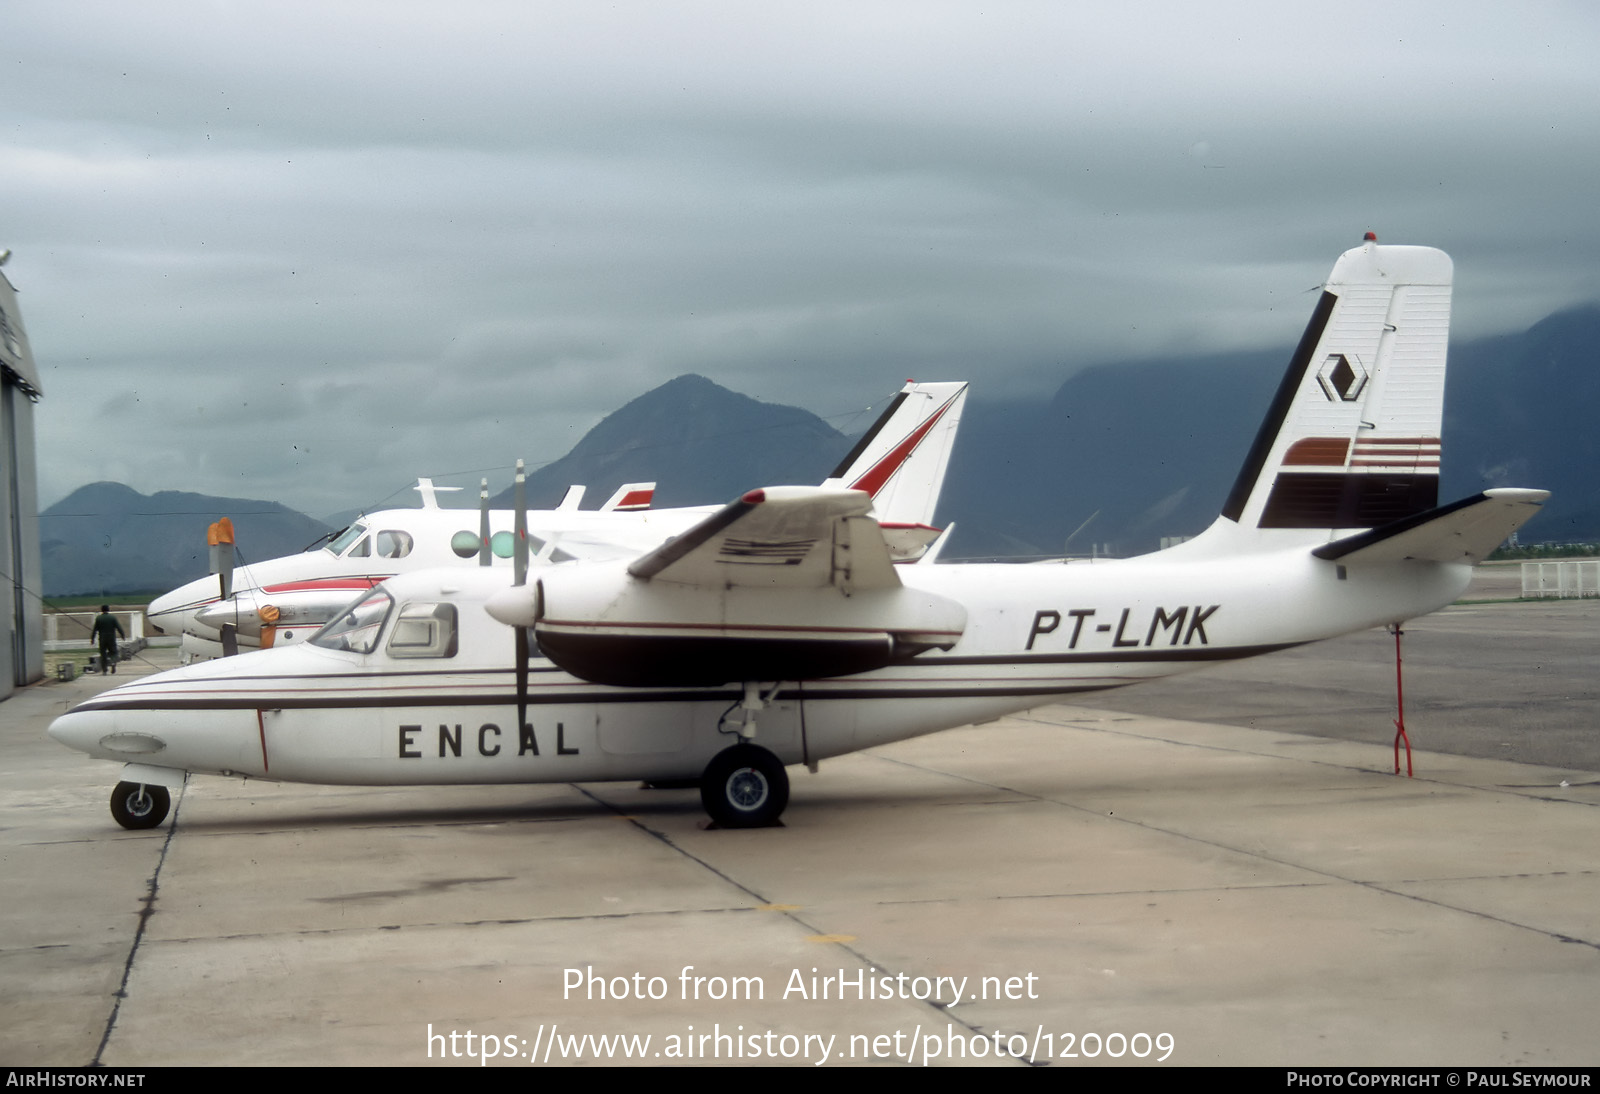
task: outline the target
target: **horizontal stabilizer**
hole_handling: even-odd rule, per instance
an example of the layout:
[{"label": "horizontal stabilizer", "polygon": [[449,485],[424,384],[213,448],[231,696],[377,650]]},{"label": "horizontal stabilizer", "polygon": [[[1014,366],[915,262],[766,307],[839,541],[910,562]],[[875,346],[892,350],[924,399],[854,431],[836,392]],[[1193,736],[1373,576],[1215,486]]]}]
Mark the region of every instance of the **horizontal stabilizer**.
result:
[{"label": "horizontal stabilizer", "polygon": [[1353,565],[1407,561],[1478,563],[1538,511],[1550,492],[1530,489],[1492,489],[1484,493],[1318,547],[1311,552],[1318,558]]}]

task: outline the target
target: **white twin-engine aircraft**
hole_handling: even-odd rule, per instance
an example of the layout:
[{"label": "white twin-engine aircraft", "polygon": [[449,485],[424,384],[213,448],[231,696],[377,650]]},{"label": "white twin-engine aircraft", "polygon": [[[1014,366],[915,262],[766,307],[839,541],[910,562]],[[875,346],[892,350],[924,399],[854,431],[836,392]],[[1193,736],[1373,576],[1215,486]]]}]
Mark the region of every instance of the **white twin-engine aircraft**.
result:
[{"label": "white twin-engine aircraft", "polygon": [[1546,492],[1496,489],[1440,508],[1436,504],[1452,265],[1438,250],[1369,242],[1340,256],[1220,517],[1203,536],[1153,555],[1091,565],[894,565],[865,493],[828,487],[755,490],[668,542],[627,561],[573,562],[525,573],[475,569],[404,574],[374,589],[305,643],[165,672],[100,694],[54,722],[52,736],[95,757],[126,762],[111,811],[128,828],[158,825],[189,772],[315,783],[380,785],[640,780],[699,785],[705,810],[723,827],[773,824],[789,802],[786,768],[1051,702],[1412,618],[1450,604],[1467,586],[1473,565],[1536,511]]},{"label": "white twin-engine aircraft", "polygon": [[[149,605],[148,620],[162,631],[181,635],[184,660],[224,656],[239,647],[268,647],[308,638],[356,595],[402,572],[449,565],[488,565],[513,556],[513,511],[486,509],[487,486],[477,529],[463,528],[472,512],[439,507],[431,480],[418,483],[423,508],[379,511],[355,521],[322,549],[265,561],[193,581],[156,599]],[[909,380],[824,485],[862,490],[873,497],[874,510],[896,559],[916,558],[940,533],[931,523],[968,393],[966,382],[917,383]],[[623,485],[599,510],[579,510],[584,487],[572,486],[557,509],[529,512],[526,521],[539,549],[537,562],[632,558],[687,530],[719,508],[714,506],[650,510],[655,483]]]}]

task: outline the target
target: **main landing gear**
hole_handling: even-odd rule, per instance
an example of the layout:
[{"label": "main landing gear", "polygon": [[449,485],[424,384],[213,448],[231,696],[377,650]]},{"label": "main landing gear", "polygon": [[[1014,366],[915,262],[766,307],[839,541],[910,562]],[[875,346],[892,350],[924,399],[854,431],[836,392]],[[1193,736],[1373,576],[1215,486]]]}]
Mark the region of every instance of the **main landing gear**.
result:
[{"label": "main landing gear", "polygon": [[134,830],[149,829],[158,826],[166,817],[170,808],[170,794],[165,786],[141,783],[119,782],[111,794],[110,809],[115,820],[124,828]]},{"label": "main landing gear", "polygon": [[758,746],[743,742],[725,750],[712,759],[702,776],[700,786],[703,807],[718,826],[730,828],[766,827],[775,824],[787,805],[789,797],[789,781],[783,765],[772,753]]},{"label": "main landing gear", "polygon": [[724,721],[738,709],[739,717],[735,724],[739,742],[721,752],[710,761],[700,780],[702,805],[717,826],[729,828],[765,827],[776,823],[787,805],[789,797],[789,782],[783,763],[771,752],[751,742],[756,730],[756,714],[769,703],[780,685],[774,684],[768,696],[762,696],[757,682],[744,682],[742,699],[724,715]]}]

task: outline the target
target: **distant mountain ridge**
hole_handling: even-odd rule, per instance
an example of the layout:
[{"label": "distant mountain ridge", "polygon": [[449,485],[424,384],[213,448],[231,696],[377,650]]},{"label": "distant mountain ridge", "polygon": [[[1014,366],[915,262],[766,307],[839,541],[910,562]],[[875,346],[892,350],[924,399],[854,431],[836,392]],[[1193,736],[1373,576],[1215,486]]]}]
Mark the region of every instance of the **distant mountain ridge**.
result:
[{"label": "distant mountain ridge", "polygon": [[241,561],[254,561],[297,552],[332,529],[276,502],[167,491],[147,496],[119,482],[98,482],[80,488],[39,514],[44,596],[168,590],[208,572],[207,528],[221,516],[230,516],[235,526]]},{"label": "distant mountain ridge", "polygon": [[[1292,346],[1279,350],[1112,364],[1087,368],[1066,380],[1048,405],[984,404],[976,387],[957,444],[939,518],[959,524],[949,549],[953,556],[1086,553],[1097,544],[1123,556],[1157,549],[1161,537],[1198,534],[1216,517],[1289,360]],[[1499,485],[1543,488],[1553,492],[1546,508],[1521,531],[1521,541],[1600,539],[1600,433],[1592,422],[1600,401],[1600,303],[1554,313],[1524,332],[1450,345],[1442,445],[1441,504]]]},{"label": "distant mountain ridge", "polygon": [[[1095,546],[1125,555],[1156,549],[1162,536],[1195,535],[1214,520],[1290,357],[1291,346],[1279,350],[1119,363],[1088,368],[1071,375],[1047,402],[987,402],[978,373],[952,458],[938,520],[958,524],[947,557],[1087,554]],[[1502,484],[1552,490],[1547,508],[1523,529],[1523,542],[1600,538],[1600,433],[1591,422],[1600,397],[1600,304],[1553,314],[1524,332],[1451,345],[1443,436],[1442,502]],[[595,508],[625,481],[657,481],[656,507],[724,502],[755,486],[820,482],[847,452],[852,440],[804,410],[762,403],[692,374],[673,379],[607,416],[561,459],[530,474],[529,505],[553,507],[572,482],[588,486],[584,508]],[[298,551],[330,528],[276,503],[165,491],[146,498],[120,483],[94,483],[40,514],[46,594],[171,588],[206,572],[205,527],[222,514],[234,518],[245,558],[260,559]],[[509,508],[509,489],[494,504]]]}]

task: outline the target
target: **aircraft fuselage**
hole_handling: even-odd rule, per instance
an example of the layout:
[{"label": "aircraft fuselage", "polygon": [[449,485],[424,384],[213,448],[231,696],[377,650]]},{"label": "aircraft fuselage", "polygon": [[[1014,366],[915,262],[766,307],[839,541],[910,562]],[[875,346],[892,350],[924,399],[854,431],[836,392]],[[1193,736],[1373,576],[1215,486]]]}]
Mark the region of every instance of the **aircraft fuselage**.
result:
[{"label": "aircraft fuselage", "polygon": [[[300,782],[367,785],[690,779],[734,739],[721,719],[741,695],[740,681],[705,688],[628,688],[588,684],[536,656],[530,662],[526,720],[518,727],[512,632],[483,613],[482,602],[510,582],[503,570],[406,574],[387,585],[397,603],[370,653],[299,644],[161,673],[103,694],[56,721],[51,735],[94,756],[162,769]],[[825,679],[781,682],[760,717],[755,741],[786,764],[811,763],[876,745],[1000,716],[1086,691],[1114,688],[1424,614],[1455,600],[1471,577],[1468,565],[1406,562],[1348,572],[1298,548],[1234,563],[1165,560],[1162,553],[1132,560],[1052,565],[899,566],[904,583],[961,602],[969,611],[965,633],[949,651],[932,650],[877,671]],[[422,660],[390,656],[397,618],[408,604],[452,603],[459,632],[453,656]]]}]

